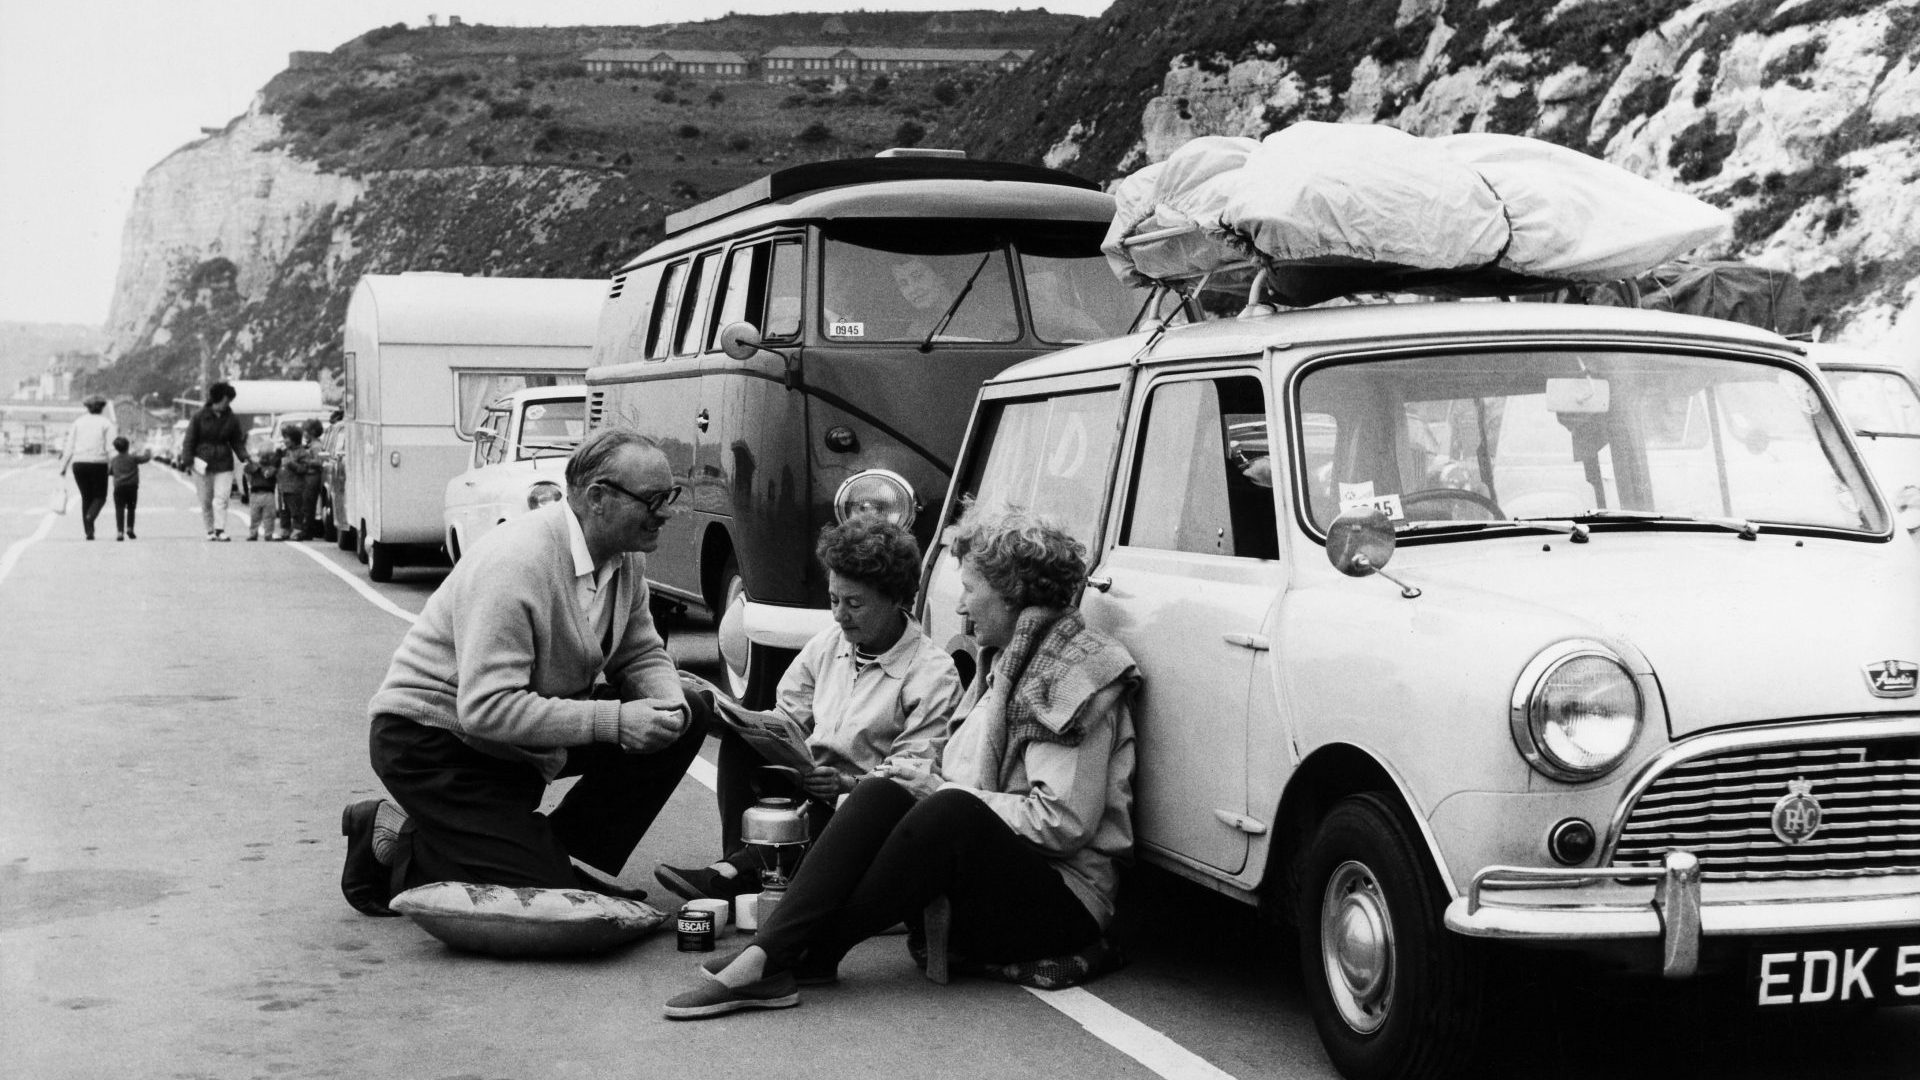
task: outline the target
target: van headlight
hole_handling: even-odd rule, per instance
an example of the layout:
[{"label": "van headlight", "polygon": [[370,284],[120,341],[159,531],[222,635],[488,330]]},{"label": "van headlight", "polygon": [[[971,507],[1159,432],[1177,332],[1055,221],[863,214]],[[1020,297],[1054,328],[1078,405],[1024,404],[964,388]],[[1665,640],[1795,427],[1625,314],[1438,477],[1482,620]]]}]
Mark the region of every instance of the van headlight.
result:
[{"label": "van headlight", "polygon": [[530,511],[561,500],[564,496],[563,489],[557,484],[545,480],[531,485],[527,497],[527,506]]},{"label": "van headlight", "polygon": [[1514,688],[1510,715],[1511,733],[1517,748],[1533,768],[1551,778],[1569,782],[1588,781],[1606,774],[1621,762],[1634,743],[1643,720],[1644,702],[1638,685],[1622,660],[1599,642],[1577,640],[1558,643],[1536,656],[1524,669]]},{"label": "van headlight", "polygon": [[896,473],[882,469],[869,469],[853,475],[841,484],[834,498],[834,509],[837,522],[844,523],[858,516],[872,515],[905,529],[911,526],[918,509],[910,483]]}]

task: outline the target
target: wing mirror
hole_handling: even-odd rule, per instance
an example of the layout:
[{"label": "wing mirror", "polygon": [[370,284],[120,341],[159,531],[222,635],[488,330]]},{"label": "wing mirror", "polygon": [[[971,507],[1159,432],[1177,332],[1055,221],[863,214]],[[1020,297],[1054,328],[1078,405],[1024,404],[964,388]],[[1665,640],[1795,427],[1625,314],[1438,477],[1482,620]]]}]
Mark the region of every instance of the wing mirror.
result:
[{"label": "wing mirror", "polygon": [[1417,598],[1422,591],[1383,572],[1395,549],[1395,536],[1391,520],[1384,511],[1376,507],[1354,507],[1342,512],[1329,526],[1326,548],[1330,563],[1343,574],[1354,577],[1366,577],[1377,573],[1400,586],[1402,597]]},{"label": "wing mirror", "polygon": [[786,389],[793,390],[798,383],[800,376],[800,364],[798,354],[778,350],[762,344],[760,329],[749,321],[738,321],[727,324],[720,332],[718,340],[724,354],[739,362],[749,359],[757,352],[764,352],[780,357],[784,363]]}]

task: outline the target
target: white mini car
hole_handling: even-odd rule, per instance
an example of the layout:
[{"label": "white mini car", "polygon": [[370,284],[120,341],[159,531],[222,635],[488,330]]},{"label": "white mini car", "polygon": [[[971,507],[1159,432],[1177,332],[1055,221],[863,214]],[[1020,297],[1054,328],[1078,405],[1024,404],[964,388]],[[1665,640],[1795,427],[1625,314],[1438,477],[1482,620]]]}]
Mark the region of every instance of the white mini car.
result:
[{"label": "white mini car", "polygon": [[504,396],[487,405],[475,428],[472,466],[447,484],[444,507],[445,545],[449,559],[457,561],[497,525],[565,496],[564,465],[585,433],[585,390],[577,385],[524,389]]},{"label": "white mini car", "polygon": [[[1138,659],[1136,837],[1141,859],[1283,917],[1298,929],[1304,987],[1331,1059],[1350,1078],[1433,1076],[1459,1071],[1500,1018],[1490,1007],[1486,942],[1584,952],[1677,980],[1715,969],[1734,972],[1750,1007],[1782,1013],[1833,1005],[1920,1005],[1920,556],[1871,482],[1849,431],[1801,348],[1767,332],[1714,320],[1605,307],[1460,302],[1348,307],[1208,322],[1087,345],[1015,365],[983,385],[941,520],[951,525],[963,504],[1027,506],[1086,543],[1090,572],[1079,609]],[[930,546],[922,610],[926,629],[969,673],[978,667],[955,608],[959,571],[940,530]]]},{"label": "white mini car", "polygon": [[1920,389],[1912,374],[1886,358],[1871,352],[1825,343],[1807,345],[1809,358],[1817,364],[1875,477],[1904,525],[1920,520]]}]

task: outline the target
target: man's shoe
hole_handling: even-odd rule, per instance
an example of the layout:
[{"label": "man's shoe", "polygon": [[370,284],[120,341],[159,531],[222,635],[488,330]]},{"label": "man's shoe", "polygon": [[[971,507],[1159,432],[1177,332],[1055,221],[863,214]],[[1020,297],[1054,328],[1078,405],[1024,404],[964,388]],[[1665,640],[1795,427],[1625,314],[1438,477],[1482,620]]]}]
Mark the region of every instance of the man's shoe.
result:
[{"label": "man's shoe", "polygon": [[212,540],[219,542],[229,542],[231,539],[224,530],[215,530],[211,537]]},{"label": "man's shoe", "polygon": [[774,1009],[791,1007],[799,1003],[796,983],[791,973],[781,972],[737,988],[728,986],[716,980],[704,980],[699,988],[678,995],[666,1002],[664,1016],[670,1019],[701,1019],[724,1015],[747,1009]]},{"label": "man's shoe", "polygon": [[348,903],[364,915],[385,917],[398,915],[387,906],[392,897],[391,870],[376,859],[373,850],[374,821],[381,799],[370,799],[350,804],[343,810],[342,833],[347,839],[347,849],[341,879],[342,892]]},{"label": "man's shoe", "polygon": [[744,876],[728,878],[709,867],[694,868],[677,868],[662,864],[655,869],[656,879],[665,887],[684,899],[730,899],[751,892],[760,891]]}]

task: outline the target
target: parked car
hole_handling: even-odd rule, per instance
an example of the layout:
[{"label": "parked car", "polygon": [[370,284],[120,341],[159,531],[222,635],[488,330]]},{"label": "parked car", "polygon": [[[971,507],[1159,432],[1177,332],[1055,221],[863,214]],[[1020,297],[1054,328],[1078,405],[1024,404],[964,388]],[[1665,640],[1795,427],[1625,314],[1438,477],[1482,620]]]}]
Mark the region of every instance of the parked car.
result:
[{"label": "parked car", "polygon": [[1920,389],[1911,373],[1890,360],[1872,352],[1826,343],[1808,345],[1809,356],[1817,363],[1879,484],[1905,525],[1920,521]]},{"label": "parked car", "polygon": [[320,496],[316,511],[321,520],[324,539],[334,541],[341,550],[354,550],[355,538],[350,527],[344,524],[345,490],[346,477],[345,446],[350,429],[344,423],[331,422],[319,441],[318,456],[322,479]]},{"label": "parked car", "polygon": [[444,502],[445,547],[455,563],[496,526],[522,514],[565,497],[564,469],[568,457],[584,436],[586,421],[585,389],[578,386],[519,390],[488,403],[474,426],[471,466],[447,484]]},{"label": "parked car", "polygon": [[[1736,323],[1612,308],[1530,304],[1430,303],[1312,310],[1191,325],[1078,347],[1011,367],[983,385],[940,521],[955,522],[964,505],[1033,507],[1087,543],[1091,571],[1078,609],[1139,660],[1135,831],[1141,859],[1280,916],[1297,928],[1305,993],[1330,1058],[1347,1077],[1430,1076],[1460,1069],[1491,1025],[1488,943],[1582,952],[1668,979],[1731,970],[1749,1006],[1782,1014],[1829,1005],[1920,1004],[1920,820],[1912,790],[1920,768],[1920,554],[1895,525],[1830,397],[1797,345]],[[971,674],[974,649],[957,614],[958,568],[941,529],[929,554],[920,609],[929,633]]]},{"label": "parked car", "polygon": [[914,513],[944,490],[970,403],[983,377],[1066,344],[1127,332],[1144,297],[1117,282],[1100,249],[1114,201],[1085,179],[1039,166],[937,157],[885,156],[795,165],[667,218],[665,238],[621,269],[608,290],[588,381],[591,424],[631,426],[656,441],[686,494],[647,565],[655,597],[712,611],[732,691],[752,706],[766,705],[793,652],[830,623],[825,580],[813,557],[813,539],[843,501],[874,504],[926,542],[930,523]]}]

